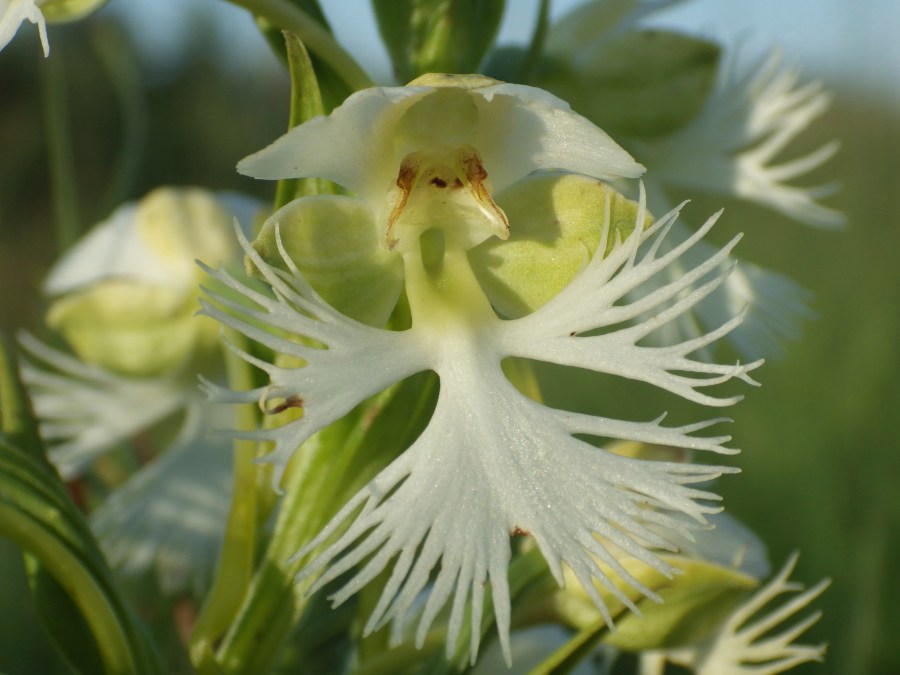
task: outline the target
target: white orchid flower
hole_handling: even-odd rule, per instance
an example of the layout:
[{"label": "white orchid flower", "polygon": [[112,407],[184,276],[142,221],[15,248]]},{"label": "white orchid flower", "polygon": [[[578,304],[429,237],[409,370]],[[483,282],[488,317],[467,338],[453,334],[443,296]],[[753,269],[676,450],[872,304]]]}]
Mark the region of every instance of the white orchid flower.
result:
[{"label": "white orchid flower", "polygon": [[[842,213],[817,201],[835,191],[835,186],[800,187],[790,183],[820,166],[833,156],[840,146],[835,140],[800,158],[775,164],[781,152],[829,106],[830,96],[817,81],[798,86],[799,73],[794,69],[782,70],[779,51],[774,51],[745,74],[739,76],[734,67],[727,68],[718,89],[713,92],[698,116],[681,130],[653,139],[623,139],[623,143],[650,168],[646,180],[650,208],[662,211],[670,208],[669,189],[716,193],[756,202],[807,224],[829,228],[840,226],[845,221]],[[806,304],[809,294],[786,276],[743,261],[740,267],[711,299],[697,307],[696,318],[703,327],[715,326],[733,313],[735,307],[747,307],[747,320],[729,339],[747,357],[779,354],[784,340],[797,337],[799,320],[811,313]],[[683,322],[679,330],[686,335],[697,334],[697,329]],[[688,237],[690,230],[683,225],[672,241]],[[706,256],[712,251],[702,243],[695,252]]]},{"label": "white orchid flower", "polygon": [[[488,179],[506,188],[535,169],[556,168],[602,176],[631,175],[641,170],[620,148],[557,100],[528,88],[476,79],[449,78],[438,87],[392,88],[359,93],[328,118],[313,119],[240,165],[255,175],[324,176],[341,182],[363,196],[384,250],[402,260],[413,325],[396,332],[364,324],[337,311],[310,285],[287,251],[290,223],[273,223],[279,261],[266,260],[240,236],[250,262],[271,286],[274,296],[256,290],[222,270],[210,273],[245,301],[213,293],[203,312],[303,366],[280,367],[235,350],[270,376],[267,387],[241,393],[208,386],[216,402],[258,402],[265,411],[302,407],[303,416],[278,428],[259,430],[251,437],[274,444],[268,458],[280,471],[304,441],[372,395],[417,372],[433,369],[440,378],[440,395],[429,425],[415,443],[345,504],[326,527],[298,555],[323,547],[300,575],[318,575],[313,591],[354,568],[356,572],[332,598],[342,603],[393,563],[392,573],[364,629],[367,634],[392,621],[394,641],[402,638],[404,619],[422,592],[431,584],[414,638],[420,647],[435,616],[450,602],[447,653],[455,648],[468,601],[473,625],[479,625],[488,581],[502,649],[509,663],[510,602],[506,575],[512,535],[532,535],[560,585],[565,563],[610,619],[592,578],[612,587],[601,563],[648,597],[659,598],[627,572],[609,548],[640,559],[668,576],[676,571],[649,549],[674,550],[669,534],[685,537],[720,507],[704,503],[719,497],[694,485],[735,470],[727,467],[635,460],[593,447],[575,435],[628,439],[730,454],[726,437],[698,437],[693,434],[720,420],[675,427],[598,417],[548,408],[522,395],[504,375],[500,362],[512,355],[644,381],[703,405],[724,406],[740,398],[707,395],[700,389],[736,378],[752,383],[749,372],[759,364],[713,365],[689,357],[739,325],[740,315],[700,338],[662,347],[642,346],[642,339],[688,311],[723,282],[726,274],[718,271],[737,240],[654,293],[627,302],[622,299],[647,280],[662,273],[702,239],[717,217],[665,255],[657,255],[679,212],[675,210],[648,227],[642,203],[624,238],[611,219],[611,191],[585,192],[584,212],[597,213],[595,253],[581,248],[581,273],[534,312],[513,320],[500,319],[475,275],[468,253],[480,242],[530,225],[508,218],[492,197]],[[479,646],[479,631],[473,629],[470,650],[473,663]],[[630,609],[635,604],[619,590],[612,590]]]},{"label": "white orchid flower", "polygon": [[[641,675],[659,675],[667,660],[686,667],[698,675],[775,675],[805,663],[823,661],[826,645],[808,645],[794,644],[796,640],[820,619],[822,612],[818,611],[776,634],[772,634],[781,624],[818,598],[830,584],[830,580],[824,580],[777,607],[771,605],[776,598],[785,593],[804,590],[802,585],[788,581],[799,557],[793,554],[774,578],[734,611],[711,637],[696,647],[669,653],[657,653],[644,657]],[[763,609],[769,609],[765,615],[758,616]]]},{"label": "white orchid flower", "polygon": [[45,18],[39,7],[43,0],[0,0],[0,51],[12,40],[22,23],[27,20],[36,25],[40,35],[44,56],[49,56],[49,43],[47,35]]},{"label": "white orchid flower", "polygon": [[[674,191],[715,193],[759,203],[808,224],[834,228],[843,222],[842,214],[818,201],[835,190],[833,185],[807,187],[794,184],[833,156],[839,145],[834,141],[799,159],[781,161],[792,141],[826,110],[831,98],[817,81],[802,85],[797,70],[781,68],[779,52],[775,51],[746,70],[738,69],[734,58],[721,71],[718,84],[709,95],[698,83],[714,72],[713,45],[681,35],[640,30],[635,19],[673,3],[619,0],[586,4],[574,10],[551,28],[547,50],[584,79],[577,93],[583,111],[599,120],[617,110],[611,117],[627,129],[616,139],[649,169],[645,179],[650,211],[663,214],[675,205],[669,195]],[[811,314],[806,305],[808,294],[788,277],[744,262],[720,289],[670,330],[676,335],[695,336],[727,319],[738,308],[748,308],[746,321],[728,339],[746,358],[780,354],[786,341],[797,336],[800,320]],[[665,57],[669,49],[672,59],[683,59],[682,68],[667,78],[657,77],[643,94],[660,98],[660,106],[647,106],[636,124],[627,104],[617,101],[616,76],[622,77],[622,54],[638,60],[642,48],[647,54],[643,72],[637,65],[633,77],[652,75],[653,70],[673,67]],[[678,224],[669,242],[678,242],[690,235],[690,227]],[[702,243],[693,251],[698,259],[708,256],[713,250]],[[595,80],[600,88],[595,94],[590,88]],[[671,115],[655,114],[658,108]]]},{"label": "white orchid flower", "polygon": [[[238,163],[239,172],[258,178],[276,179],[310,177],[328,178],[348,189],[364,200],[385,236],[388,247],[394,249],[398,229],[422,214],[403,199],[426,193],[412,190],[411,180],[430,181],[431,186],[442,191],[441,182],[462,181],[464,193],[474,200],[465,207],[482,211],[480,219],[486,228],[459,228],[479,242],[494,234],[505,239],[507,225],[479,191],[499,192],[537,169],[561,169],[598,178],[639,177],[644,169],[602,131],[569,108],[568,104],[547,92],[532,87],[510,84],[479,76],[426,75],[403,87],[377,87],[355,93],[329,116],[321,116],[291,130],[268,147]],[[463,202],[456,196],[454,214]],[[428,166],[433,174],[416,168]]]},{"label": "white orchid flower", "polygon": [[133,574],[155,567],[164,591],[199,590],[207,583],[224,531],[230,499],[231,454],[228,439],[209,440],[213,426],[210,407],[197,386],[195,357],[206,338],[201,320],[194,317],[201,275],[193,260],[205,256],[236,263],[238,250],[230,234],[234,217],[250,221],[260,204],[239,195],[210,193],[202,190],[165,188],[154,191],[140,201],[125,204],[76,243],[51,270],[44,284],[44,292],[57,300],[51,305],[49,321],[59,323],[78,357],[61,352],[24,333],[18,338],[26,355],[22,368],[52,461],[67,481],[83,475],[97,458],[169,418],[181,415],[175,439],[160,455],[116,489],[92,516],[92,522],[111,563]]},{"label": "white orchid flower", "polygon": [[237,262],[239,252],[231,234],[233,217],[243,217],[247,223],[259,205],[253,200],[232,195],[219,195],[197,188],[164,188],[158,188],[139,200],[122,205],[69,249],[49,272],[42,291],[53,300],[47,314],[47,324],[62,334],[82,360],[131,377],[142,378],[168,374],[184,366],[200,352],[218,350],[217,333],[211,323],[194,317],[202,274],[194,262],[197,258]]},{"label": "white orchid flower", "polygon": [[799,86],[800,73],[794,69],[782,70],[780,54],[776,49],[743,75],[737,75],[735,67],[726,68],[720,86],[713,92],[700,113],[691,123],[674,133],[652,140],[636,141],[629,146],[652,170],[648,178],[662,185],[727,195],[756,202],[807,224],[833,228],[845,222],[842,213],[816,201],[834,192],[835,186],[799,187],[788,183],[817,168],[830,159],[840,147],[837,141],[830,142],[803,157],[778,164],[773,162],[791,142],[828,108],[831,98],[818,81]]}]

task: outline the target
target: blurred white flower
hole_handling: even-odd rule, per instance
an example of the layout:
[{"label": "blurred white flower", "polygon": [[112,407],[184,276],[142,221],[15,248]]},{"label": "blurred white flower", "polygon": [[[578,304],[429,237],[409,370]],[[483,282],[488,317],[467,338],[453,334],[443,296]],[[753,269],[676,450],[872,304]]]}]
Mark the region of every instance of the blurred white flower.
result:
[{"label": "blurred white flower", "polygon": [[[622,139],[624,145],[649,167],[645,179],[650,208],[661,212],[671,207],[669,188],[716,193],[756,202],[807,224],[831,228],[844,223],[843,214],[816,201],[834,192],[836,186],[800,187],[790,182],[817,168],[834,155],[839,145],[835,140],[798,159],[775,163],[782,150],[826,110],[831,98],[818,81],[798,86],[799,74],[796,70],[781,70],[779,53],[775,51],[741,77],[728,68],[719,87],[709,98],[699,115],[690,124],[671,134],[652,139]],[[797,337],[799,321],[811,313],[806,304],[809,294],[788,277],[744,261],[719,291],[695,309],[696,327],[686,321],[674,328],[687,336],[719,323],[739,308],[747,308],[747,320],[729,339],[748,358],[781,353],[783,341]],[[680,225],[671,240],[678,241],[689,236],[690,229]],[[701,243],[694,252],[701,257],[709,254],[712,249]]]},{"label": "blurred white flower", "polygon": [[[641,675],[656,675],[662,672],[666,660],[689,668],[698,675],[776,675],[804,663],[823,660],[827,645],[810,645],[794,644],[796,640],[821,617],[821,611],[817,611],[778,633],[775,632],[781,624],[815,600],[830,585],[830,580],[825,580],[776,607],[769,604],[782,594],[803,590],[803,585],[788,581],[799,556],[793,554],[774,578],[734,611],[711,637],[698,646],[669,653],[658,653],[646,656]],[[759,615],[765,609],[767,613]]]},{"label": "blurred white flower", "polygon": [[231,238],[234,216],[249,222],[260,204],[243,196],[217,195],[198,189],[162,188],[136,202],[125,204],[72,247],[49,272],[43,290],[54,299],[47,320],[61,329],[78,356],[63,353],[24,333],[18,338],[25,353],[21,372],[30,392],[51,459],[66,481],[82,476],[100,455],[133,439],[166,420],[178,417],[176,438],[149,463],[113,491],[92,516],[92,524],[111,563],[132,574],[154,569],[165,592],[200,590],[207,584],[224,530],[231,496],[231,448],[227,439],[208,440],[213,425],[210,407],[197,385],[196,377],[200,362],[212,378],[217,358],[208,349],[218,332],[202,328],[203,319],[195,318],[201,275],[193,260],[208,256],[230,263],[238,262],[238,249]]},{"label": "blurred white flower", "polygon": [[[839,143],[833,141],[798,159],[775,164],[780,152],[828,108],[831,97],[818,81],[798,86],[800,75],[796,69],[782,69],[780,54],[777,49],[743,75],[736,74],[734,66],[725,69],[720,86],[712,93],[698,116],[682,129],[656,139],[634,140],[625,144],[648,166],[647,182],[657,182],[664,189],[674,187],[722,194],[756,202],[810,225],[834,228],[845,221],[842,213],[816,201],[834,192],[836,186],[800,187],[789,183],[822,165],[838,151]],[[663,210],[669,207],[655,204],[651,197],[649,206]]]},{"label": "blurred white flower", "polygon": [[49,55],[49,44],[47,36],[45,19],[39,7],[43,3],[42,0],[0,0],[0,51],[12,40],[22,23],[27,20],[36,25],[39,31],[45,57]]}]

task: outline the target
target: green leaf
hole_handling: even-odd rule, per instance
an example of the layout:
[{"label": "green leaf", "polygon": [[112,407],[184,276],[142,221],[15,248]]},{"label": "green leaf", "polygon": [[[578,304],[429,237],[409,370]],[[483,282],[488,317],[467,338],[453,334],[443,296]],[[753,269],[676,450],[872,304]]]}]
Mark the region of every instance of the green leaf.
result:
[{"label": "green leaf", "polygon": [[38,609],[38,617],[46,633],[59,653],[70,667],[77,672],[88,674],[103,672],[103,660],[93,635],[79,608],[61,585],[47,571],[35,557],[26,554],[24,562],[29,586],[35,605]]},{"label": "green leaf", "polygon": [[[229,0],[234,4],[244,7],[255,15],[263,33],[276,53],[286,62],[281,30],[294,32],[304,43],[313,57],[323,90],[330,90],[332,84],[337,91],[350,92],[372,86],[371,79],[354,59],[334,38],[319,6],[315,0]],[[336,105],[346,97],[346,93],[326,100],[326,109],[330,109],[329,105]]]},{"label": "green leaf", "polygon": [[38,431],[38,426],[33,414],[27,392],[19,377],[13,348],[6,335],[0,335],[0,430],[5,438],[11,443],[26,451],[30,456],[42,462],[48,470],[52,471],[50,464],[46,461],[43,444]]},{"label": "green leaf", "polygon": [[[163,672],[155,650],[118,594],[109,569],[84,519],[68,498],[60,481],[37,460],[4,440],[0,440],[0,535],[8,538],[32,557],[27,566],[38,612],[54,643],[77,671],[89,674],[97,673],[97,662],[103,663],[102,672],[126,675]],[[65,620],[77,611],[83,617],[85,629],[74,628]],[[92,641],[81,640],[73,630],[88,630],[93,637]],[[54,582],[49,582],[46,575],[52,575]]]},{"label": "green leaf", "polygon": [[47,460],[25,389],[20,380],[11,346],[4,337],[0,342],[0,534],[9,539],[25,552],[26,570],[37,613],[51,641],[74,670],[89,675],[96,673],[148,674],[163,672],[155,650],[120,597],[112,580],[112,575],[86,521],[69,498],[57,473]]},{"label": "green leaf", "polygon": [[394,68],[396,78],[401,82],[407,82],[427,73],[476,73],[485,56],[493,44],[502,18],[505,2],[501,0],[371,0],[381,35],[388,49]]}]

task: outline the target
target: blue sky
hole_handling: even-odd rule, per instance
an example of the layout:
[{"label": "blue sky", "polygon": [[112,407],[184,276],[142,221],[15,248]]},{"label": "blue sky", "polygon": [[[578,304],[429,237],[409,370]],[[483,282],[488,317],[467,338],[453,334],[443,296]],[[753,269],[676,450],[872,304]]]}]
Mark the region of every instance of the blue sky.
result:
[{"label": "blue sky", "polygon": [[[878,90],[900,104],[900,3],[896,0],[689,0],[652,18],[653,25],[677,27],[733,45],[739,42],[748,54],[759,54],[776,45],[781,46],[786,62],[800,64],[809,75],[850,83],[860,87]],[[208,14],[214,18],[223,45],[230,45],[232,58],[267,60],[267,51],[246,12],[219,0],[119,0],[109,4],[108,11],[121,15],[135,30],[135,39],[164,63],[166,53],[175,59],[190,36],[181,19],[186,13]],[[386,54],[379,44],[368,0],[330,0],[322,2],[343,43],[366,64],[377,79],[384,80],[389,70]],[[501,33],[501,42],[523,42],[530,32],[539,0],[507,0],[507,14]],[[555,0],[553,15],[559,17],[583,0]],[[147,30],[147,26],[156,24],[159,30]]]}]

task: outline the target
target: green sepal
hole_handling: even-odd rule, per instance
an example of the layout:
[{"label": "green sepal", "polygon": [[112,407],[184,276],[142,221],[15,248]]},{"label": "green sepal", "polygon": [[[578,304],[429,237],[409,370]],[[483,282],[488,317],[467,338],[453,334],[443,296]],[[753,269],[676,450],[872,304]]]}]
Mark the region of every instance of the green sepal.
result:
[{"label": "green sepal", "polygon": [[371,0],[382,38],[386,45],[393,64],[395,76],[401,82],[407,82],[426,73],[476,73],[494,41],[504,12],[505,0]]},{"label": "green sepal", "polygon": [[[575,174],[535,174],[516,183],[495,196],[495,201],[505,212],[510,223],[509,240],[489,239],[469,251],[469,260],[477,278],[495,309],[508,318],[520,317],[544,305],[559,293],[590,262],[600,242],[608,202],[610,217],[610,228],[604,256],[619,242],[628,237],[637,221],[638,205],[598,180]],[[651,222],[648,215],[645,227]]]},{"label": "green sepal", "polygon": [[55,299],[47,310],[46,323],[63,336],[83,361],[129,377],[152,377],[179,370],[187,361],[195,356],[202,324],[198,322],[196,315],[196,298],[180,289],[148,284],[142,281],[110,278]]},{"label": "green sepal", "polygon": [[673,32],[645,30],[630,32],[611,39],[599,39],[570,54],[556,55],[545,62],[536,83],[569,101],[575,110],[587,117],[613,136],[651,138],[671,133],[683,127],[696,117],[708,98],[717,78],[721,49],[716,43]]},{"label": "green sepal", "polygon": [[282,269],[288,269],[278,249],[276,232],[280,233],[282,243],[287,254],[313,288],[330,304],[346,315],[369,325],[383,326],[396,304],[403,287],[403,263],[400,257],[380,246],[378,228],[366,204],[353,197],[338,195],[316,195],[291,202],[269,217],[252,245],[269,265]]}]

